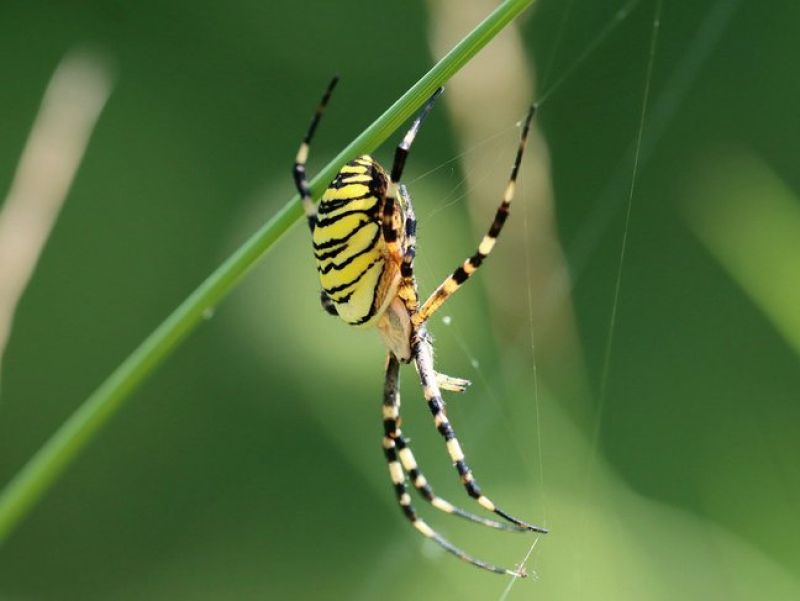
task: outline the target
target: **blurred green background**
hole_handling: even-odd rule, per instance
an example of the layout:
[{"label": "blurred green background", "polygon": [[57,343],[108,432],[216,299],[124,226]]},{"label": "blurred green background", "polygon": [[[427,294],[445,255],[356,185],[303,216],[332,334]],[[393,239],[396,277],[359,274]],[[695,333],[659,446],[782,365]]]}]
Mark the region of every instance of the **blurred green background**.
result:
[{"label": "blurred green background", "polygon": [[[499,99],[538,97],[565,75],[536,118],[544,143],[531,149],[523,170],[541,167],[552,193],[553,230],[572,277],[564,290],[537,275],[536,185],[521,185],[507,234],[486,268],[447,308],[450,324],[432,323],[441,370],[474,380],[468,394],[450,398],[449,412],[483,488],[510,511],[553,530],[539,540],[527,565],[535,577],[514,584],[508,599],[800,599],[800,397],[800,244],[799,113],[800,4],[712,0],[664,4],[606,384],[602,381],[654,12],[646,0],[580,63],[575,62],[620,7],[621,2],[540,0],[517,24],[528,72],[540,85],[495,90]],[[319,94],[333,72],[343,78],[311,153],[312,173],[412,84],[440,54],[430,39],[443,14],[484,7],[478,0],[425,2],[23,2],[0,3],[0,189],[7,190],[47,81],[65,51],[88,44],[115,62],[117,80],[71,192],[19,308],[5,359],[0,407],[0,482],[5,483],[108,373],[232,250],[285,203],[292,193],[290,164]],[[465,566],[414,533],[396,508],[379,445],[383,350],[375,332],[352,330],[321,312],[306,228],[296,226],[172,358],[142,387],[0,549],[0,599],[497,599],[508,581]],[[496,111],[509,115],[486,144],[464,146],[458,97],[436,108],[414,147],[407,174],[420,222],[419,275],[426,293],[472,249],[503,189],[525,103],[471,107],[473,121]],[[468,507],[427,413],[411,367],[403,377],[405,428],[437,493]],[[507,566],[521,561],[534,538],[482,530],[421,508],[430,522],[467,551]],[[488,147],[491,157],[469,171],[497,192],[475,209],[457,155]],[[565,344],[540,305],[546,298],[568,317],[576,340]],[[481,86],[480,71],[466,69],[461,86]],[[393,148],[388,143],[376,155],[388,163]]]}]

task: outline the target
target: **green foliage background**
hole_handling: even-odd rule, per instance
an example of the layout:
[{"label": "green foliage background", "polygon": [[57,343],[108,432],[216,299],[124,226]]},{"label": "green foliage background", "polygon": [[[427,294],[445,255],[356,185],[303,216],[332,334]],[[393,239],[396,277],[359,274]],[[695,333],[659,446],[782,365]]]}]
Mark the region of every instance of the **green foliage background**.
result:
[{"label": "green foliage background", "polygon": [[[637,131],[653,5],[644,0],[633,15],[570,76],[537,117],[551,154],[559,234],[576,281],[573,298],[593,396],[560,400],[542,384],[539,460],[526,315],[493,317],[520,322],[521,336],[495,335],[480,278],[452,302],[453,329],[434,324],[441,369],[476,381],[468,395],[450,400],[450,412],[484,487],[514,512],[553,528],[538,542],[531,565],[539,579],[516,583],[509,599],[797,598],[800,588],[798,331],[769,304],[800,289],[799,231],[787,230],[797,212],[800,80],[796,68],[800,7],[791,2],[753,3],[724,0],[665,4],[653,78],[652,124],[666,107],[663,129],[648,126],[630,233],[606,403],[599,421],[595,409],[624,221],[630,145]],[[0,4],[0,189],[7,189],[46,82],[63,53],[77,44],[93,43],[116,60],[118,80],[60,219],[19,309],[5,362],[0,412],[0,482],[5,482],[96,386],[218,263],[292,194],[289,166],[314,104],[333,71],[343,79],[312,152],[312,170],[344,145],[430,66],[427,8],[419,2],[144,2],[26,3],[9,0]],[[0,599],[498,598],[507,582],[464,566],[423,543],[396,511],[380,450],[379,403],[384,356],[374,332],[353,332],[321,312],[306,230],[297,226],[91,445],[0,551]],[[462,175],[443,169],[412,187],[421,224],[422,288],[429,290],[475,244],[464,203],[435,212]],[[453,501],[462,496],[409,373],[403,386],[405,423],[431,480]],[[557,79],[612,16],[619,3],[575,0],[552,70]],[[430,521],[476,555],[511,565],[524,555],[532,539],[489,532],[433,514]],[[412,180],[459,153],[443,108],[426,123],[409,165]],[[564,3],[544,0],[519,24],[534,64],[549,62]],[[733,220],[723,218],[741,190],[757,210]],[[754,270],[789,275],[755,281],[742,265],[748,257],[766,257]],[[707,54],[685,84],[674,76]],[[508,294],[527,294],[525,281],[507,281]],[[522,260],[504,253],[502,241],[490,263]],[[501,191],[507,169],[486,171]],[[508,224],[520,228],[520,208]],[[741,236],[755,224],[759,237]],[[596,454],[590,440],[600,425]],[[389,145],[377,155],[388,163]]]}]

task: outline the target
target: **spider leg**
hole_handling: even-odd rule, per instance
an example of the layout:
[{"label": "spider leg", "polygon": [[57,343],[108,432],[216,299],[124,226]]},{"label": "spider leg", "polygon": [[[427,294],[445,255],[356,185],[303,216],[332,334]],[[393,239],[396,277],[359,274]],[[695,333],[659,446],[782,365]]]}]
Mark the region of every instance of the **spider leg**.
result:
[{"label": "spider leg", "polygon": [[293,169],[293,176],[296,187],[301,197],[304,211],[310,228],[313,233],[316,222],[316,209],[313,203],[305,169],[311,141],[334,88],[338,82],[338,76],[335,76],[329,84],[316,110],[309,127],[298,150]]},{"label": "spider leg", "polygon": [[[527,528],[505,524],[476,515],[456,507],[449,502],[437,496],[417,465],[416,460],[410,447],[408,439],[403,436],[399,427],[400,419],[399,413],[400,403],[398,380],[399,360],[390,352],[387,362],[383,408],[383,414],[385,437],[394,442],[398,457],[404,471],[417,492],[434,507],[448,514],[453,514],[483,525],[497,529],[526,532]],[[389,444],[384,440],[384,449]]]},{"label": "spider leg", "polygon": [[471,275],[476,271],[491,252],[506,220],[514,194],[517,176],[526,144],[531,121],[536,107],[532,105],[529,110],[523,128],[513,168],[502,201],[497,210],[493,221],[487,233],[482,240],[475,254],[464,261],[430,296],[425,302],[419,312],[412,316],[412,322],[415,326],[419,326],[426,322],[442,305],[452,294],[456,292]]},{"label": "spider leg", "polygon": [[324,290],[320,290],[320,299],[322,307],[326,312],[333,316],[338,316],[338,312],[334,303]]},{"label": "spider leg", "polygon": [[416,280],[414,274],[414,262],[416,251],[416,229],[417,223],[410,194],[405,185],[399,185],[398,190],[399,196],[405,215],[404,234],[402,250],[402,261],[400,267],[401,280],[398,289],[398,296],[404,303],[410,315],[417,312],[419,304],[419,299]]},{"label": "spider leg", "polygon": [[382,223],[383,235],[387,248],[387,252],[392,256],[399,256],[400,251],[397,240],[399,228],[394,226],[396,198],[402,193],[398,189],[398,183],[401,177],[409,151],[422,123],[430,111],[435,100],[442,92],[444,88],[440,87],[431,96],[415,118],[400,144],[397,146],[390,175],[390,183],[383,206]]},{"label": "spider leg", "polygon": [[412,345],[412,351],[419,376],[423,387],[424,395],[434,419],[435,426],[444,439],[451,459],[469,496],[476,500],[484,508],[500,516],[509,522],[525,529],[541,533],[547,533],[546,529],[523,521],[507,513],[482,493],[474,476],[467,464],[463,451],[452,427],[444,411],[444,402],[442,398],[433,364],[432,350],[427,333],[423,327],[418,332]]},{"label": "spider leg", "polygon": [[[383,410],[385,435],[383,439],[383,447],[390,475],[401,510],[417,531],[460,559],[477,567],[496,573],[522,577],[526,575],[522,570],[517,571],[497,566],[472,557],[454,545],[434,530],[423,520],[419,517],[411,502],[411,498],[407,489],[403,457],[413,459],[406,442],[402,437],[397,426],[399,422],[399,405],[398,382],[399,361],[389,352],[387,363]],[[449,511],[457,509],[445,501],[435,496],[419,470],[415,467],[415,485],[431,503],[435,507],[448,513],[454,513],[486,525],[491,525],[491,521],[462,511]],[[503,525],[496,523],[499,528]]]},{"label": "spider leg", "polygon": [[[296,187],[300,195],[304,210],[310,230],[313,232],[317,221],[316,217],[317,213],[316,208],[311,197],[310,186],[307,179],[306,166],[311,141],[333,91],[338,82],[338,76],[334,76],[330,82],[318,106],[298,151],[293,168],[293,176]],[[320,293],[321,305],[326,312],[334,316],[338,316],[336,306],[323,289]]]},{"label": "spider leg", "polygon": [[[416,251],[416,220],[411,197],[405,185],[400,184],[398,188],[399,196],[405,219],[405,227],[402,250],[402,261],[400,267],[401,279],[397,294],[404,304],[410,315],[414,315],[419,307],[419,299],[416,280],[414,273],[414,262]],[[437,380],[440,388],[454,392],[462,392],[472,383],[468,380],[449,376],[437,372]]]}]

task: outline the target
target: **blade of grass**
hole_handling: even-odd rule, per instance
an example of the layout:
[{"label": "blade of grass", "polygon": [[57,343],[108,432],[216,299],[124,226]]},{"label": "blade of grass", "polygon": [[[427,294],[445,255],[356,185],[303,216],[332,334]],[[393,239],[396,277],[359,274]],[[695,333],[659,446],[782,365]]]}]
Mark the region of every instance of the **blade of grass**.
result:
[{"label": "blade of grass", "polygon": [[[296,195],[283,208],[213,272],[205,281],[158,326],[70,417],[38,451],[4,489],[0,498],[0,543],[4,542],[12,530],[82,449],[120,407],[133,391],[201,321],[205,312],[215,306],[272,246],[303,215],[299,199]],[[462,67],[486,44],[535,0],[506,0],[483,21],[324,168],[312,181],[312,193],[316,199],[326,184],[331,180],[340,166],[358,154],[371,152],[413,114],[432,93]]]}]

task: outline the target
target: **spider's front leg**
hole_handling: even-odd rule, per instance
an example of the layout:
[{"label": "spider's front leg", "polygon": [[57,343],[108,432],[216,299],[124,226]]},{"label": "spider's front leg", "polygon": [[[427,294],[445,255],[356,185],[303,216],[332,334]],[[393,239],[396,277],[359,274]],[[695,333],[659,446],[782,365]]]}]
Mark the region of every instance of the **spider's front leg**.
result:
[{"label": "spider's front leg", "polygon": [[[317,211],[311,196],[310,185],[307,178],[306,167],[311,142],[332,93],[338,82],[338,76],[334,76],[330,82],[324,93],[298,150],[293,168],[293,178],[303,206],[309,228],[313,234],[317,221]],[[322,289],[320,295],[321,305],[326,312],[334,316],[338,316],[335,304]]]},{"label": "spider's front leg", "polygon": [[312,139],[333,91],[338,82],[338,76],[334,76],[330,82],[323,95],[297,153],[293,168],[293,178],[302,203],[309,227],[313,233],[316,222],[316,209],[313,202],[306,172],[306,164]]}]

